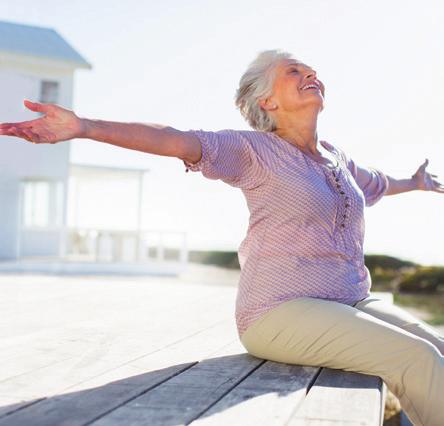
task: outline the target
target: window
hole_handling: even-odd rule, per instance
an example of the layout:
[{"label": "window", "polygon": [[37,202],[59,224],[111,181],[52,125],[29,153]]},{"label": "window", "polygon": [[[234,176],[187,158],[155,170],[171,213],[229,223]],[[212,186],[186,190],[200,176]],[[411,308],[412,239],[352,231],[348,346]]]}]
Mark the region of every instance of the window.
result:
[{"label": "window", "polygon": [[49,223],[49,182],[26,182],[24,188],[24,225],[27,227],[31,227],[35,226],[40,227],[47,227]]},{"label": "window", "polygon": [[63,219],[63,182],[39,181],[26,181],[24,184],[23,217],[23,223],[24,227],[44,227],[61,226]]},{"label": "window", "polygon": [[41,82],[40,93],[40,102],[45,103],[58,103],[59,91],[59,83],[55,81],[43,81]]}]

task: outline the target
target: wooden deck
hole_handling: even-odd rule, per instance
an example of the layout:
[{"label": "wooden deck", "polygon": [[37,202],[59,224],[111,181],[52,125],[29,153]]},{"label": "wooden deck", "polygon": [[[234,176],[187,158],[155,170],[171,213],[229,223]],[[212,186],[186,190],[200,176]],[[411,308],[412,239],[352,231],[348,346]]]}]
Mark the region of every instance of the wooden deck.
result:
[{"label": "wooden deck", "polygon": [[[234,315],[236,287],[208,276],[213,285],[207,285],[165,277],[77,277],[14,275],[0,275],[0,282],[0,361],[0,426],[77,425],[155,425],[200,424],[284,425],[321,424],[323,410],[318,410],[318,422],[305,423],[310,405],[329,398],[329,384],[338,382],[338,370],[280,364],[255,358],[246,353],[237,336]],[[346,402],[337,407],[336,420],[347,418],[347,424],[380,424],[381,394],[376,376],[368,379],[375,382],[367,389],[356,392],[362,382],[361,375],[342,371],[340,376]],[[239,421],[239,411],[250,405],[249,416]],[[367,395],[362,405],[362,391]]]}]

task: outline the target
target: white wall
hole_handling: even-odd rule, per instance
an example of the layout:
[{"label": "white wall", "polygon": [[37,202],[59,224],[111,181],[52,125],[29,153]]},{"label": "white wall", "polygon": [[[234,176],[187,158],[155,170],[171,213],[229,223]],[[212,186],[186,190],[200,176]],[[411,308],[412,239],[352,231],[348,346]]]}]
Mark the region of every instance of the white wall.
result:
[{"label": "white wall", "polygon": [[[34,145],[22,139],[0,136],[0,166],[3,172],[9,175],[22,176],[44,176],[65,178],[68,172],[69,150],[69,141],[52,145],[48,144]],[[0,105],[0,122],[10,122],[30,120],[40,117],[39,115],[25,108],[23,104],[23,99],[38,100],[41,80],[47,78],[53,79],[60,82],[60,100],[59,104],[70,108],[72,103],[72,76],[47,74],[42,70],[38,73],[33,69],[29,70],[7,69],[0,63],[0,90],[2,94],[2,101]]]},{"label": "white wall", "polygon": [[6,259],[15,258],[18,229],[19,205],[18,201],[19,187],[19,181],[13,177],[9,177],[5,176],[0,173],[0,259]]},{"label": "white wall", "polygon": [[57,255],[59,251],[60,235],[60,230],[50,230],[44,231],[30,230],[25,232],[22,232],[20,250],[20,256],[53,256]]},{"label": "white wall", "polygon": [[[17,228],[19,213],[19,181],[25,177],[57,179],[64,181],[64,223],[66,223],[66,216],[67,188],[69,168],[70,142],[34,145],[22,139],[0,135],[0,260],[14,259],[16,255]],[[41,79],[46,79],[58,81],[60,87],[58,104],[72,109],[73,78],[73,68],[62,66],[58,66],[50,61],[44,61],[40,59],[12,57],[7,60],[3,54],[0,60],[0,91],[2,99],[0,103],[0,122],[12,122],[30,120],[40,117],[22,105],[25,98],[34,101],[39,101]],[[33,231],[23,235],[22,240],[26,245],[26,255],[58,255],[58,231],[43,231]]]}]

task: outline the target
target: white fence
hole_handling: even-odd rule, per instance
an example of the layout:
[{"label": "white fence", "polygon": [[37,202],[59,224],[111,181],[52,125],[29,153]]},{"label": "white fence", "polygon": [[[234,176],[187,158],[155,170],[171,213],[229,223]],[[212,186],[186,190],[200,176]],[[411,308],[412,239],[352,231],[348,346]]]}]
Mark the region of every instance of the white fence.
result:
[{"label": "white fence", "polygon": [[186,232],[160,230],[146,230],[138,231],[83,228],[68,228],[65,257],[70,260],[78,260],[96,262],[145,262],[150,263],[171,262],[186,263],[188,259],[188,252],[186,242]]}]

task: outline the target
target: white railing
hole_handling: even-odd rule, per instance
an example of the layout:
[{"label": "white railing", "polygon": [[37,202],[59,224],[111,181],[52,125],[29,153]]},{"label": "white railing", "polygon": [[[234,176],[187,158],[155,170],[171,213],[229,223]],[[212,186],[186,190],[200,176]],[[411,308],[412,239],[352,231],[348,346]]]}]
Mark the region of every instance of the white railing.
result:
[{"label": "white railing", "polygon": [[140,231],[99,229],[95,228],[67,228],[66,257],[71,260],[82,260],[96,262],[173,262],[186,263],[188,259],[188,252],[186,242],[186,233],[178,231],[158,230],[144,230]]}]

